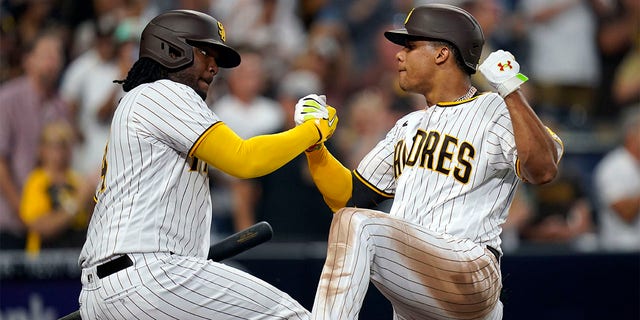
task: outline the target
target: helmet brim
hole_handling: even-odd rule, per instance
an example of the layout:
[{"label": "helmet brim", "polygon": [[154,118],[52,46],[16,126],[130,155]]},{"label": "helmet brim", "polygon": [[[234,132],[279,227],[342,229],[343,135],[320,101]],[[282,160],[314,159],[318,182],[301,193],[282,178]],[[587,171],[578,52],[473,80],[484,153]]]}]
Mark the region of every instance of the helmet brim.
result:
[{"label": "helmet brim", "polygon": [[406,44],[407,39],[414,36],[409,35],[407,29],[404,28],[400,29],[385,31],[384,34],[385,38],[393,43],[398,45],[403,46]]},{"label": "helmet brim", "polygon": [[210,47],[217,52],[216,62],[219,67],[226,68],[233,68],[238,66],[241,62],[241,58],[238,52],[232,48],[220,42],[214,40],[206,39],[204,40],[189,40],[192,42],[203,44]]},{"label": "helmet brim", "polygon": [[441,39],[420,35],[410,34],[407,29],[402,28],[402,29],[391,30],[384,33],[384,36],[390,41],[395,44],[402,46],[406,45],[407,41],[426,40],[436,41]]}]

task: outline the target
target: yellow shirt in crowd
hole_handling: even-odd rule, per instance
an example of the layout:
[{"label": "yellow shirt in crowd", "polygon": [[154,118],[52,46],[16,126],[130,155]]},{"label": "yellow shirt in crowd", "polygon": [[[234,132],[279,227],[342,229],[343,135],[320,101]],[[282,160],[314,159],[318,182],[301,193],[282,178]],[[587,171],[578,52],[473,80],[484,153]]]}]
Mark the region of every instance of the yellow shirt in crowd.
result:
[{"label": "yellow shirt in crowd", "polygon": [[[49,175],[42,168],[35,168],[28,178],[24,187],[23,192],[20,210],[20,214],[21,218],[27,225],[48,214],[53,210],[54,204],[54,197],[59,193],[67,192],[67,196],[73,196],[78,189],[79,184],[81,177],[75,172],[69,169],[66,173],[66,183],[62,186],[53,186]],[[85,234],[89,220],[89,216],[86,210],[82,210],[74,217],[70,226],[54,239],[52,239],[48,247],[63,247],[74,246],[81,247],[82,243],[78,238]],[[29,229],[27,236],[26,247],[26,252],[32,254],[37,254],[43,246],[43,242],[39,234]]]}]

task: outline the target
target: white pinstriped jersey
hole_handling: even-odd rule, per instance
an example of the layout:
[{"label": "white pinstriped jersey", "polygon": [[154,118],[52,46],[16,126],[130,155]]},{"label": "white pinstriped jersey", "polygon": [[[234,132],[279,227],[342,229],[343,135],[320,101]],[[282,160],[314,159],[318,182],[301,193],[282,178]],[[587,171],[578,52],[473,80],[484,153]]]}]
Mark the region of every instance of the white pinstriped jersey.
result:
[{"label": "white pinstriped jersey", "polygon": [[[476,97],[458,102],[437,105],[411,113],[400,119],[383,140],[363,158],[357,169],[357,173],[380,192],[395,196],[390,214],[425,227],[433,231],[471,240],[476,243],[500,248],[501,226],[505,220],[519,180],[517,173],[517,154],[513,130],[509,113],[503,99],[495,93],[485,93]],[[562,142],[555,136],[558,154],[562,153]]]},{"label": "white pinstriped jersey", "polygon": [[173,252],[179,255],[207,258],[210,236],[211,206],[206,164],[198,159],[188,157],[189,150],[200,136],[219,119],[191,87],[167,80],[161,80],[153,83],[138,86],[123,97],[114,115],[103,167],[103,181],[96,193],[97,203],[88,229],[87,238],[78,261],[82,267],[92,266],[113,256],[126,253]]}]

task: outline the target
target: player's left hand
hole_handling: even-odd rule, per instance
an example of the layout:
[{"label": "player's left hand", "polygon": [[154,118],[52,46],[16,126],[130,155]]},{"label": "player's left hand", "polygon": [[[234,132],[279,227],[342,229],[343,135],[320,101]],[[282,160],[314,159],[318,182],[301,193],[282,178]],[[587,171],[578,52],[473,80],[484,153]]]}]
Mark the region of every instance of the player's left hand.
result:
[{"label": "player's left hand", "polygon": [[526,76],[520,73],[520,65],[509,51],[499,50],[491,53],[479,67],[480,71],[488,81],[498,92],[503,98],[515,91],[520,87],[520,85],[528,80]]},{"label": "player's left hand", "polygon": [[295,106],[294,120],[297,126],[306,121],[314,119],[328,119],[329,114],[328,113],[326,105],[326,96],[314,94],[310,94],[306,96],[299,99]]},{"label": "player's left hand", "polygon": [[328,105],[326,107],[328,114],[327,119],[317,119],[313,120],[321,135],[320,142],[317,143],[306,149],[306,152],[310,152],[318,150],[322,147],[323,143],[331,137],[335,131],[337,127],[338,121],[338,117],[336,113],[336,109]]}]

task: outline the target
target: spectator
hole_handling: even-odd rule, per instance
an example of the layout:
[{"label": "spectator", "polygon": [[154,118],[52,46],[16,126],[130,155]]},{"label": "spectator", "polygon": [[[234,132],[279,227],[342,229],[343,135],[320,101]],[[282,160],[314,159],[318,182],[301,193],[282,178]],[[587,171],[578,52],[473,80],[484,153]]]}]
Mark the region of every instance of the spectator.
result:
[{"label": "spectator", "polygon": [[74,124],[79,138],[74,155],[73,167],[82,174],[90,178],[97,183],[103,154],[109,131],[109,121],[105,121],[106,116],[99,118],[99,111],[102,106],[115,104],[114,96],[122,91],[120,87],[112,83],[113,80],[122,78],[121,71],[116,62],[116,44],[113,36],[116,25],[114,20],[108,19],[102,19],[98,22],[97,33],[94,45],[70,63],[63,76],[61,86],[61,94],[73,110]]},{"label": "spectator", "polygon": [[[620,106],[622,111],[630,107],[636,106],[640,104],[640,43],[636,41],[633,48],[624,56],[621,62],[616,69],[612,85],[614,102]],[[635,38],[640,39],[640,29],[638,29]]]},{"label": "spectator", "polygon": [[[633,69],[633,57],[638,55],[639,47],[637,39],[640,35],[640,2],[636,0],[614,0],[612,1],[595,1],[599,19],[599,25],[597,37],[600,56],[602,73],[596,112],[599,118],[603,118],[609,122],[614,122],[628,104],[634,100],[638,101],[638,71]],[[626,59],[625,66],[621,63]]]},{"label": "spectator", "polygon": [[[384,31],[397,27],[396,25],[390,24],[385,24],[376,32],[377,36],[374,39],[376,49],[370,52],[373,60],[360,75],[358,79],[354,79],[355,85],[353,89],[355,93],[350,93],[348,98],[353,98],[353,95],[362,90],[374,90],[381,94],[381,98],[387,100],[389,104],[396,105],[399,103],[404,103],[413,107],[419,105],[423,105],[423,97],[414,93],[410,93],[406,92],[399,87],[398,80],[398,68],[395,60],[395,56],[397,52],[397,46],[387,40],[383,35]],[[398,118],[405,114],[405,110],[398,110]]]},{"label": "spectator", "polygon": [[342,105],[359,79],[352,79],[353,73],[353,51],[351,40],[343,23],[332,19],[319,19],[314,22],[309,31],[305,50],[301,54],[297,56],[293,64],[293,68],[311,70],[319,76],[325,89],[326,95],[331,97],[331,103],[338,105]]},{"label": "spectator", "polygon": [[71,159],[74,140],[74,133],[69,123],[60,121],[47,124],[42,131],[40,150],[39,165],[30,174],[26,181],[21,200],[20,215],[28,230],[26,245],[26,253],[37,255],[42,248],[81,248],[84,242],[89,218],[88,210],[92,201],[93,194],[92,190],[93,184],[87,185],[78,173],[71,168]]},{"label": "spectator", "polygon": [[[267,81],[262,54],[256,50],[246,47],[238,49],[243,61],[238,67],[228,70],[227,78],[228,92],[211,105],[212,110],[231,128],[244,140],[257,135],[273,133],[282,126],[284,120],[282,110],[276,101],[265,96]],[[224,234],[234,230],[238,231],[250,226],[255,216],[255,202],[258,196],[254,180],[236,179],[212,170],[214,174],[220,174],[215,180],[222,184],[226,184],[228,188],[217,186],[211,191],[217,194],[229,192],[232,199],[230,208],[219,208],[218,211],[232,211],[233,226],[230,230],[225,230],[224,223],[218,226]],[[224,212],[215,216],[226,221]]]},{"label": "spectator", "polygon": [[[498,31],[498,27],[501,23],[503,10],[501,1],[497,0],[460,0],[461,2],[458,6],[467,11],[477,19],[483,31],[486,40],[481,54],[480,61],[484,61],[489,54],[497,49],[494,44],[495,32]],[[473,85],[476,86],[479,91],[491,91],[492,88],[485,78],[478,73],[471,76]]]},{"label": "spectator", "polygon": [[0,64],[1,68],[0,81],[5,81],[20,76],[23,70],[20,62],[22,58],[22,54],[21,50],[26,44],[31,43],[38,32],[44,28],[47,16],[51,6],[47,1],[5,1],[0,1],[0,15],[2,22],[0,29],[2,32],[0,39],[1,43],[0,48]]},{"label": "spectator", "polygon": [[640,109],[632,112],[629,117],[625,117],[625,122],[622,128],[623,137],[620,146],[609,152],[597,165],[594,174],[596,193],[599,205],[599,235],[602,248],[606,250],[631,250],[636,251],[640,250]]},{"label": "spectator", "polygon": [[536,99],[533,104],[543,117],[550,116],[564,125],[570,127],[584,127],[593,113],[593,101],[595,101],[596,88],[599,83],[600,71],[596,39],[597,26],[588,1],[578,0],[540,0],[538,1],[520,1],[520,9],[528,22],[529,60],[522,69],[528,69],[534,85]]},{"label": "spectator", "polygon": [[[550,183],[543,185],[526,185],[518,191],[524,194],[518,197],[519,201],[524,201],[527,218],[520,227],[520,236],[523,244],[544,245],[550,245],[556,247],[564,247],[572,249],[593,249],[587,246],[593,238],[593,211],[591,203],[578,174],[573,173],[570,168],[561,167],[557,177]],[[518,206],[514,207],[517,211]]]},{"label": "spectator", "polygon": [[354,94],[346,106],[346,116],[343,116],[343,126],[336,134],[335,138],[343,155],[345,165],[349,167],[355,167],[370,150],[385,136],[388,131],[398,119],[392,116],[390,109],[391,100],[386,97],[379,91],[365,89]]},{"label": "spectator", "polygon": [[260,51],[247,47],[242,47],[238,49],[242,57],[242,64],[235,68],[229,70],[226,78],[228,87],[228,93],[221,97],[211,105],[212,110],[241,137],[245,139],[259,134],[272,133],[284,123],[282,111],[277,102],[265,95],[267,80],[263,63],[265,59]]},{"label": "spectator", "polygon": [[262,52],[265,58],[263,62],[269,88],[281,78],[288,68],[289,62],[303,51],[306,40],[306,36],[302,21],[297,14],[299,7],[299,1],[289,0],[218,0],[212,2],[211,11],[220,17],[220,21],[225,21],[226,32],[231,45],[238,47],[251,46]]},{"label": "spectator", "polygon": [[25,74],[6,83],[0,87],[0,153],[0,248],[7,249],[24,249],[24,227],[19,218],[20,192],[28,175],[36,165],[41,131],[46,122],[62,118],[68,118],[68,107],[58,95],[57,82],[63,63],[63,47],[61,39],[56,33],[48,33],[39,35],[31,46],[26,49],[23,58],[23,66]]},{"label": "spectator", "polygon": [[[256,184],[258,195],[254,211],[256,221],[268,221],[274,229],[274,241],[326,241],[333,215],[324,203],[322,196],[318,193],[310,175],[305,156],[299,155],[287,164],[270,174],[257,179]],[[304,70],[295,70],[288,73],[280,83],[277,93],[278,101],[285,115],[281,131],[295,127],[294,118],[295,105],[299,98],[311,93],[322,91],[322,85],[316,73]]]}]

